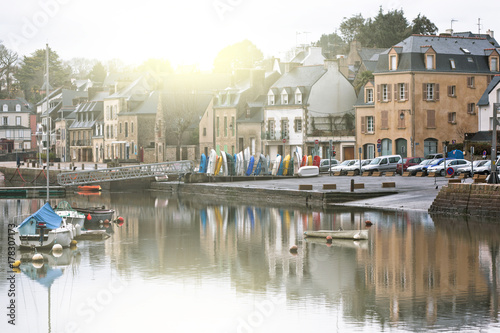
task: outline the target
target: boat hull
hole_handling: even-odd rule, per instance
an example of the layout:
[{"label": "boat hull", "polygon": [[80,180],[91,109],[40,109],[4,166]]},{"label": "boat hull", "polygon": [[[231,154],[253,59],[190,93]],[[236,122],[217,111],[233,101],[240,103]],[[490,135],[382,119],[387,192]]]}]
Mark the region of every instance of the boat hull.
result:
[{"label": "boat hull", "polygon": [[368,230],[344,230],[340,231],[328,230],[320,230],[316,231],[305,231],[304,234],[307,237],[318,237],[325,238],[330,235],[333,239],[352,239],[357,240],[368,239]]},{"label": "boat hull", "polygon": [[298,173],[297,173],[299,177],[312,177],[319,176],[319,167],[315,166],[303,166],[298,169]]},{"label": "boat hull", "polygon": [[40,242],[40,235],[36,234],[20,235],[18,228],[14,228],[14,240],[16,245],[21,248],[27,248],[48,249],[52,248],[55,244],[59,244],[64,247],[69,247],[73,238],[73,234],[71,230],[67,228],[60,228],[51,230],[47,233],[43,235],[43,242]]},{"label": "boat hull", "polygon": [[[114,214],[114,210],[112,209],[98,208],[73,208],[77,211],[84,214],[86,216],[85,223],[85,224],[90,223],[101,223],[105,221],[105,220],[112,221]],[[88,217],[90,214],[90,220]]]}]

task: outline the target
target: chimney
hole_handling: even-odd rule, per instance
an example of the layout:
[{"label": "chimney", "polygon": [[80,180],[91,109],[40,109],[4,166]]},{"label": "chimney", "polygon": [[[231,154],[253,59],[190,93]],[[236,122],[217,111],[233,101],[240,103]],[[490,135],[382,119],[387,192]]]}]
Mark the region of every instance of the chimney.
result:
[{"label": "chimney", "polygon": [[485,32],[492,38],[494,38],[494,31],[493,31],[489,29]]},{"label": "chimney", "polygon": [[324,68],[327,70],[332,70],[339,71],[338,60],[334,59],[325,59],[324,62]]}]

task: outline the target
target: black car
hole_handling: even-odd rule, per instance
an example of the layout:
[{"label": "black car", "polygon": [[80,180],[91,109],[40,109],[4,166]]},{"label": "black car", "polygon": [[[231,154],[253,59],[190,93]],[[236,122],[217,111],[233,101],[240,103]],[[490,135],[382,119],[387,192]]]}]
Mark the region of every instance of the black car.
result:
[{"label": "black car", "polygon": [[330,161],[327,159],[321,159],[320,161],[319,172],[321,173],[325,173],[329,171],[330,166],[335,166],[339,164],[338,160],[334,159],[331,159]]}]

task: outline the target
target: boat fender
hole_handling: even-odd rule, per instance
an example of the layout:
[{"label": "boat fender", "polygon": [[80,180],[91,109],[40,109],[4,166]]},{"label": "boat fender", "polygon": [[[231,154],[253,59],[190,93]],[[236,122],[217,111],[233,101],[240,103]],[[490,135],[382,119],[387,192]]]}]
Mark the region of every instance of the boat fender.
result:
[{"label": "boat fender", "polygon": [[92,217],[89,213],[86,218],[88,218],[86,219],[90,221],[92,218]]},{"label": "boat fender", "polygon": [[20,266],[21,262],[20,260],[16,260],[12,265],[13,268],[16,268]]},{"label": "boat fender", "polygon": [[73,239],[70,244],[71,245],[73,246],[77,244],[77,241]]},{"label": "boat fender", "polygon": [[366,226],[371,226],[373,224],[370,220],[366,220],[365,223]]},{"label": "boat fender", "polygon": [[60,257],[62,255],[63,247],[62,248],[61,244],[54,244],[54,247],[53,245],[52,250],[54,257]]},{"label": "boat fender", "polygon": [[360,233],[358,233],[354,235],[353,238],[356,239],[360,239],[361,238]]},{"label": "boat fender", "polygon": [[33,262],[37,262],[42,261],[44,260],[43,255],[39,253],[37,253],[33,255],[32,260]]},{"label": "boat fender", "polygon": [[329,244],[330,243],[332,242],[332,237],[333,236],[330,235],[326,236],[326,240]]},{"label": "boat fender", "polygon": [[297,245],[292,245],[294,246],[291,246],[289,250],[291,252],[289,253],[296,254],[297,254],[298,249]]}]

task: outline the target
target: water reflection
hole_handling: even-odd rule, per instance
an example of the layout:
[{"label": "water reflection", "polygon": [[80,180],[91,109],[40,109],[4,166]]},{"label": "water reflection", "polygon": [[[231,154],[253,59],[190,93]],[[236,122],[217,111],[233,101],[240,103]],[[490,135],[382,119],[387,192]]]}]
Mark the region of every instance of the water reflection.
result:
[{"label": "water reflection", "polygon": [[[76,206],[108,205],[125,218],[124,226],[110,225],[113,230],[110,240],[96,242],[84,241],[77,244],[81,258],[77,269],[65,279],[75,286],[64,292],[65,301],[72,297],[72,312],[54,309],[51,314],[72,323],[82,332],[105,329],[131,331],[162,327],[171,332],[189,332],[202,329],[206,332],[231,332],[318,331],[327,327],[340,331],[359,331],[484,330],[500,329],[498,322],[498,256],[500,228],[497,224],[436,216],[415,212],[391,212],[335,209],[324,211],[242,205],[215,205],[164,194],[148,194],[104,193],[99,198],[75,196],[65,200]],[[320,239],[304,239],[303,232],[307,230],[332,229],[363,229],[367,219],[375,223],[369,229],[369,240],[335,240],[330,244]],[[42,203],[35,200],[6,200],[1,202],[4,217],[36,208]],[[106,312],[93,311],[89,303],[93,298]],[[5,279],[0,279],[0,292],[7,288]],[[21,310],[19,316],[25,320],[34,320]],[[296,254],[290,253],[289,248],[293,245],[299,246]],[[77,308],[88,314],[83,318]],[[6,239],[6,228],[0,238]],[[4,250],[1,261],[6,262]]]}]

